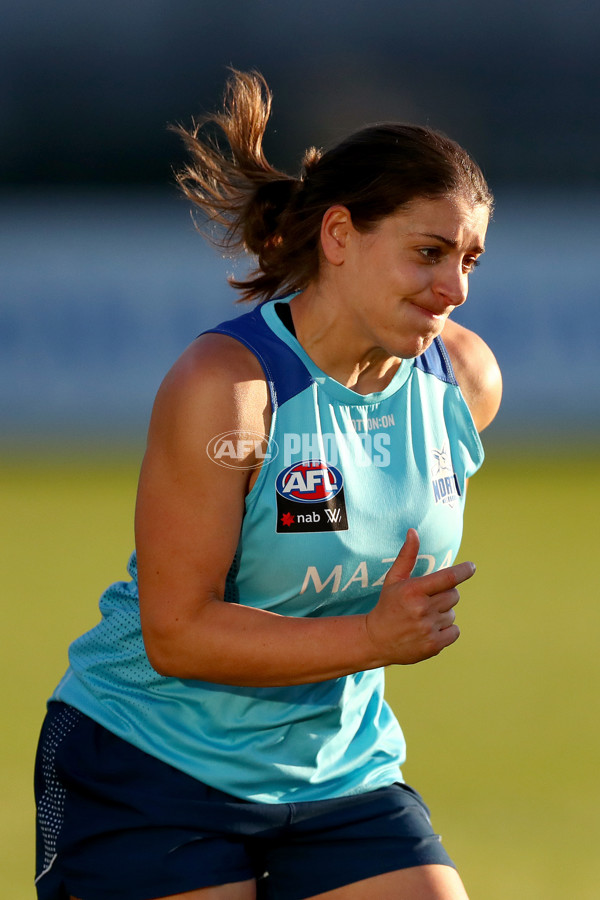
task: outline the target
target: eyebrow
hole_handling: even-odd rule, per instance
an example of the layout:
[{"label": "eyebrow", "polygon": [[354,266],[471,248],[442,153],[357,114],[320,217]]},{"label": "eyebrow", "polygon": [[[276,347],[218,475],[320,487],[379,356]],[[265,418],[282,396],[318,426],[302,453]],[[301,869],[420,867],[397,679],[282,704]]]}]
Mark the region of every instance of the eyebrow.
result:
[{"label": "eyebrow", "polygon": [[[453,250],[458,246],[458,242],[456,240],[447,238],[441,235],[430,233],[418,233],[420,236],[436,240],[442,243]],[[485,248],[480,246],[473,247],[473,252],[480,254],[485,253]]]}]

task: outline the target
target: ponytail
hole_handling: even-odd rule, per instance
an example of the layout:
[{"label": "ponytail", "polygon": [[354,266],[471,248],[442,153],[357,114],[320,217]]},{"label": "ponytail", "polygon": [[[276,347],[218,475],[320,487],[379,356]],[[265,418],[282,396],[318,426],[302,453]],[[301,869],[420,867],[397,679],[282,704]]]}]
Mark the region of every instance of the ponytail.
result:
[{"label": "ponytail", "polygon": [[[282,173],[269,164],[264,155],[262,144],[271,109],[272,95],[263,77],[257,73],[243,73],[234,70],[227,84],[222,111],[194,123],[190,131],[179,125],[171,128],[183,139],[191,161],[175,174],[177,184],[186,196],[206,217],[197,227],[218,247],[234,253],[248,251],[258,258],[258,269],[245,281],[229,280],[232,285],[244,291],[242,299],[252,300],[258,297],[268,297],[279,290],[281,281],[286,279],[265,270],[270,268],[269,259],[278,255],[276,249],[280,242],[280,224],[282,216],[290,205],[301,184],[300,180]],[[204,136],[206,125],[218,126],[229,146],[229,155],[223,152],[216,138]]]}]

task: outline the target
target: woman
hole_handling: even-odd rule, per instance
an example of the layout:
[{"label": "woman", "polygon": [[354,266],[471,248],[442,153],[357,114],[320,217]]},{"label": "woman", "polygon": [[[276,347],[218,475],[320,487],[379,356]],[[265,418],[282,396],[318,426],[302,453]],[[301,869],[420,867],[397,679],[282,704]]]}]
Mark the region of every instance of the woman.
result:
[{"label": "woman", "polygon": [[212,117],[230,142],[231,157],[194,131],[180,129],[193,158],[178,180],[190,200],[225,229],[224,243],[256,254],[258,269],[234,285],[261,305],[193,341],[167,376],[156,398],[139,485],[132,581],[111,586],[101,598],[102,623],[71,646],[69,671],[53,695],[41,739],[36,780],[39,813],[38,888],[39,898],[239,900],[319,897],[329,900],[466,897],[460,878],[433,831],[422,798],[401,780],[404,745],[401,729],[383,698],[383,666],[424,661],[456,641],[457,586],[475,572],[472,563],[452,564],[459,546],[466,481],[483,461],[478,432],[493,419],[500,401],[500,377],[494,358],[481,339],[447,319],[466,300],[468,279],[483,249],[492,199],[479,168],[457,144],[426,128],[393,124],[369,127],[324,154],[309,150],[299,180],[276,172],[263,157],[262,140],[271,107],[268,89],[259,76],[234,72],[222,113]]}]

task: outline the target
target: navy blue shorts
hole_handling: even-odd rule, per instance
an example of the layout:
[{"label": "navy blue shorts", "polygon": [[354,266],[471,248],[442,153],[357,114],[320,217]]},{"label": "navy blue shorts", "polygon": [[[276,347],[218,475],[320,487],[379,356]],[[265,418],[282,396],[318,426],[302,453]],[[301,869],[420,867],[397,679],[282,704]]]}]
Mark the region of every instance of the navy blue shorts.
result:
[{"label": "navy blue shorts", "polygon": [[453,865],[431,827],[427,807],[415,790],[401,783],[348,798],[290,804],[266,804],[243,801],[204,784],[123,741],[75,709],[61,703],[52,703],[42,729],[36,764],[35,785],[38,810],[37,877],[38,900],[64,900],[70,894],[83,900],[147,900],[220,884],[256,879],[260,900],[297,900],[387,872],[425,864]]}]

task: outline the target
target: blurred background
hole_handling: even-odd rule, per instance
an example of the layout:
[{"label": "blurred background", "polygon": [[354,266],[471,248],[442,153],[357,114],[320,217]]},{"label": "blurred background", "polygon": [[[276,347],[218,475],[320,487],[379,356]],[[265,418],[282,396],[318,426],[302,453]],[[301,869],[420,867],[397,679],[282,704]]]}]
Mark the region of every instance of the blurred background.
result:
[{"label": "blurred background", "polygon": [[0,172],[0,408],[2,440],[52,438],[140,441],[153,395],[166,368],[199,330],[230,314],[235,295],[224,280],[234,265],[204,245],[173,185],[172,170],[183,158],[178,138],[167,130],[168,123],[183,122],[219,104],[228,66],[262,71],[274,92],[274,111],[265,149],[273,163],[295,174],[306,146],[326,146],[366,123],[390,118],[423,123],[445,131],[467,147],[484,168],[498,201],[484,262],[472,280],[471,298],[459,317],[484,335],[498,355],[507,379],[504,407],[491,436],[537,442],[541,431],[555,439],[597,431],[600,405],[600,363],[593,316],[597,308],[600,175],[599,155],[600,13],[591,3],[505,0],[488,8],[470,0],[405,5],[386,0],[374,3],[307,0],[297,5],[260,0],[229,4],[183,0],[105,0],[100,4],[70,0],[49,6],[38,0],[25,0],[4,10],[1,58],[2,166]]},{"label": "blurred background", "polygon": [[[456,652],[409,676],[410,697],[392,673],[391,696],[403,719],[414,717],[415,780],[458,841],[461,866],[473,898],[529,900],[600,897],[590,853],[574,838],[565,857],[564,835],[598,834],[598,716],[592,707],[599,682],[593,649],[582,651],[598,620],[596,600],[581,594],[597,554],[600,357],[596,327],[600,228],[600,10],[587,2],[437,0],[416,4],[331,0],[218,2],[214,0],[64,0],[57,4],[23,0],[4,7],[0,67],[0,471],[7,650],[2,661],[4,681],[16,678],[22,689],[7,700],[7,743],[2,773],[9,802],[0,824],[7,856],[1,867],[13,900],[32,897],[30,762],[45,698],[64,669],[66,642],[94,621],[96,596],[108,581],[120,577],[130,545],[136,471],[154,394],[167,368],[199,331],[239,311],[225,277],[240,263],[219,257],[195,232],[186,202],[173,187],[172,168],[183,160],[179,141],[166,127],[217,107],[229,67],[261,70],[274,92],[274,109],[265,149],[272,163],[295,174],[306,146],[327,146],[366,123],[388,119],[412,121],[447,131],[479,160],[497,197],[486,256],[471,281],[471,297],[456,317],[482,334],[496,353],[505,375],[502,413],[486,434],[488,461],[475,488],[464,547],[481,565],[472,609],[464,604],[465,636]],[[420,720],[420,691],[435,690],[441,680],[451,693],[452,722]],[[451,780],[436,761],[452,746]],[[517,773],[520,801],[505,792]],[[565,614],[576,596],[578,617]]]}]

